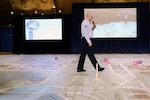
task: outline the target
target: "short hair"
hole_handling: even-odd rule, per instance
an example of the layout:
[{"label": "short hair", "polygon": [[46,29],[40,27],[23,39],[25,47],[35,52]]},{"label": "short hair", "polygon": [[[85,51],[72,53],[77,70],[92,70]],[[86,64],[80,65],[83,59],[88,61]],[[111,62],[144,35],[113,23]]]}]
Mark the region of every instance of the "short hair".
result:
[{"label": "short hair", "polygon": [[87,13],[86,16],[87,17],[92,16],[92,14],[91,13]]}]

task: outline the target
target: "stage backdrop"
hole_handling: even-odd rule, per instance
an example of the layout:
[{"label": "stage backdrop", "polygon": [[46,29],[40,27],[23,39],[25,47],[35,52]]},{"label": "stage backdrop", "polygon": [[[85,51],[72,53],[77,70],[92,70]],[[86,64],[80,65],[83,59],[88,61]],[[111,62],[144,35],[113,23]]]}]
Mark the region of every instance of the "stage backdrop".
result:
[{"label": "stage backdrop", "polygon": [[[73,4],[72,7],[72,14],[52,15],[46,15],[42,16],[40,15],[36,15],[33,17],[40,18],[48,18],[60,16],[63,18],[62,36],[62,40],[55,41],[47,40],[42,41],[40,40],[25,40],[25,23],[24,18],[26,17],[30,17],[32,16],[23,15],[13,16],[15,17],[14,24],[13,45],[13,53],[21,54],[22,53],[67,53],[71,54],[76,53],[80,53],[80,39],[81,35],[80,30],[80,25],[83,19],[84,19],[85,13],[89,12],[98,11],[101,13],[99,14],[95,14],[93,19],[98,27],[95,32],[98,35],[95,35],[94,42],[94,51],[97,53],[149,53],[150,51],[150,34],[148,30],[149,30],[149,16],[148,18],[149,13],[148,8],[149,10],[149,4],[147,3],[110,3],[112,4],[106,3],[80,3],[78,4]],[[29,26],[30,26],[28,32],[31,33],[36,30],[34,30],[39,25],[33,22],[35,22],[36,21],[30,21],[28,22],[32,22]],[[118,35],[115,35],[107,34],[107,31],[111,31]],[[103,34],[103,38],[102,39],[101,34],[99,34],[99,29]],[[33,36],[28,35],[28,39],[29,39]],[[120,31],[124,35],[119,34]],[[125,21],[126,17],[129,20]],[[104,37],[106,36],[113,36],[111,37]],[[45,30],[41,31],[45,33]],[[112,17],[110,14],[112,14],[113,13]],[[50,27],[50,29],[54,29],[52,28]],[[127,33],[128,35],[124,34]],[[116,26],[118,27],[113,27]],[[122,30],[117,30],[120,29]],[[27,24],[28,27],[28,23]]]},{"label": "stage backdrop", "polygon": [[[95,38],[94,39],[94,51],[97,53],[146,53],[150,51],[149,44],[150,46],[150,41],[149,28],[148,13],[149,13],[148,9],[149,5],[148,3],[110,3],[112,4],[106,3],[91,3],[93,4],[88,3],[84,3],[76,4],[76,3],[72,5],[72,40],[71,53],[80,53],[80,36],[81,38],[80,25],[81,23],[84,18],[85,14],[89,12],[94,14],[94,20],[98,28],[97,28],[95,32],[97,37]],[[128,18],[127,22],[126,23],[125,18]],[[112,36],[110,37],[105,37],[107,36]],[[113,37],[112,33],[113,34],[115,35]],[[129,33],[132,32],[134,33]],[[123,34],[125,35],[120,35]]]}]

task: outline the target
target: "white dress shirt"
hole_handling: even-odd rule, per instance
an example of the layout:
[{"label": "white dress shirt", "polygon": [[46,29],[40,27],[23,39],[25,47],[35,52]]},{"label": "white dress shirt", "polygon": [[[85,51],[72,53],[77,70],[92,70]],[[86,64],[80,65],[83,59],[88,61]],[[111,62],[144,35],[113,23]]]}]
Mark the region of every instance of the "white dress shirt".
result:
[{"label": "white dress shirt", "polygon": [[81,31],[82,37],[86,37],[85,38],[88,43],[91,42],[90,38],[93,38],[93,33],[92,26],[89,20],[85,19],[84,19],[81,24]]}]

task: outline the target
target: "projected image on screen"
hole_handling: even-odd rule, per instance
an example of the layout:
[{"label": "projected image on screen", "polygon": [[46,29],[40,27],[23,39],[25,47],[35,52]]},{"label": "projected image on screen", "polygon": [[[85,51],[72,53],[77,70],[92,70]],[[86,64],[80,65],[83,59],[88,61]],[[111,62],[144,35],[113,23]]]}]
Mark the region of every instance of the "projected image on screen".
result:
[{"label": "projected image on screen", "polygon": [[137,36],[137,29],[136,8],[92,8],[88,9],[84,9],[84,15],[86,15],[86,13],[92,13],[93,17],[93,21],[95,22],[96,26],[95,30],[93,32],[93,37],[96,38],[136,38]]},{"label": "projected image on screen", "polygon": [[28,40],[62,40],[62,20],[63,19],[59,18],[54,19],[56,18],[52,19],[25,19],[25,39]]}]

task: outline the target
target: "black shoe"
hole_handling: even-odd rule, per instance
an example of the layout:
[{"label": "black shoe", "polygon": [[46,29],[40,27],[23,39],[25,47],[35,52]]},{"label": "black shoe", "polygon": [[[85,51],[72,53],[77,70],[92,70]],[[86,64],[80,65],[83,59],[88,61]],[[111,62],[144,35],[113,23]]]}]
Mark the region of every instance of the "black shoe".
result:
[{"label": "black shoe", "polygon": [[102,71],[106,68],[99,68],[98,71]]},{"label": "black shoe", "polygon": [[82,69],[84,70],[77,69],[77,72],[85,72],[87,70]]}]

